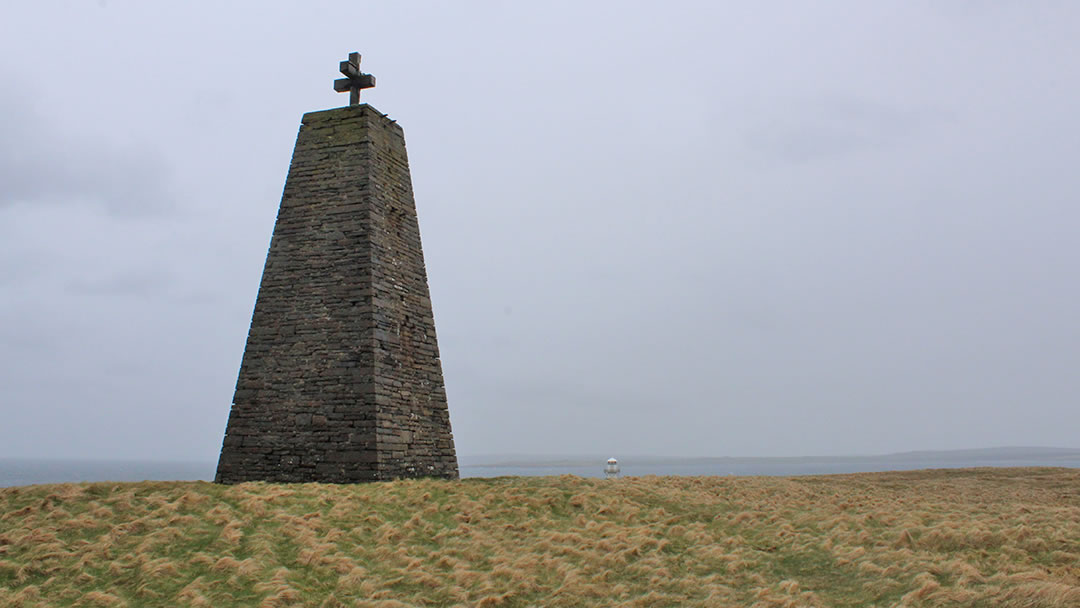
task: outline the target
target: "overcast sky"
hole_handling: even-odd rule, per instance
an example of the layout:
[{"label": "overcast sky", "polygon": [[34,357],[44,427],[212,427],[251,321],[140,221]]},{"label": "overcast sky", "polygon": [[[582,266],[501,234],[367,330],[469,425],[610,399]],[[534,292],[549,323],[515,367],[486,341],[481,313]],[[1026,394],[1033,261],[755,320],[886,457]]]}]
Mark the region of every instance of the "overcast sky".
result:
[{"label": "overcast sky", "polygon": [[0,457],[121,458],[216,460],[284,180],[302,113],[347,104],[332,88],[338,61],[356,49],[379,83],[362,97],[405,127],[453,426],[459,454],[827,455],[1017,445],[1080,447],[1080,9],[1075,2],[409,3],[148,2],[144,1],[8,3],[0,32]]}]

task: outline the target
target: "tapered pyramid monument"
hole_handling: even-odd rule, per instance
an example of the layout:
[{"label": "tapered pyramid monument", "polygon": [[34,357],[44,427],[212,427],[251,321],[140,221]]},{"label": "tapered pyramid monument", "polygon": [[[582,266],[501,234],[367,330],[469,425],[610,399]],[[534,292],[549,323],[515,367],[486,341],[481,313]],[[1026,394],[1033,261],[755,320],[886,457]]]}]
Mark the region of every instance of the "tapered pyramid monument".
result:
[{"label": "tapered pyramid monument", "polygon": [[260,286],[215,479],[226,484],[249,481],[345,483],[425,476],[457,478],[458,472],[403,132],[398,124],[369,105],[359,103],[359,89],[374,86],[374,77],[359,72],[359,54],[340,66],[346,77],[335,82],[335,90],[351,92],[350,106],[303,115]]}]

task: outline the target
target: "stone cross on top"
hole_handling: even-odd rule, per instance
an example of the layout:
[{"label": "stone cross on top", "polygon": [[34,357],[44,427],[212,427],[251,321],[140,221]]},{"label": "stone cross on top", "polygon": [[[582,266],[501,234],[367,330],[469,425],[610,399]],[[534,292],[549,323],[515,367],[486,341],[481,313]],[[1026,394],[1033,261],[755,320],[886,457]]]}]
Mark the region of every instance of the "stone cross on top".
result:
[{"label": "stone cross on top", "polygon": [[349,54],[347,61],[341,61],[339,66],[340,72],[347,78],[335,79],[333,88],[338,92],[350,91],[350,105],[358,105],[359,103],[361,89],[375,87],[375,79],[373,75],[360,72],[359,65],[361,58],[360,53],[354,52]]}]

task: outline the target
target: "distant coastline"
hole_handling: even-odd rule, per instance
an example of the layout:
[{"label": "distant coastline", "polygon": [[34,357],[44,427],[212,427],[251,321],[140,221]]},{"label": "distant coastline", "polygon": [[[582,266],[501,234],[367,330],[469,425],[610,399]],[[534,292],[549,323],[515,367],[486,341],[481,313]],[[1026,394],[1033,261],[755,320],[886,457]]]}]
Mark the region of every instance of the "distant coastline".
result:
[{"label": "distant coastline", "polygon": [[[855,473],[923,469],[995,467],[1053,467],[1080,468],[1080,448],[1005,447],[999,448],[905,452],[881,455],[853,456],[760,457],[674,457],[618,455],[623,475],[742,476],[786,476]],[[0,487],[20,486],[37,484],[94,481],[155,481],[212,480],[216,466],[215,462],[171,462],[104,460],[61,460],[0,458]],[[533,476],[570,474],[585,477],[601,477],[603,464],[610,454],[599,455],[545,456],[510,455],[467,456],[459,458],[462,477]]]},{"label": "distant coastline", "polygon": [[118,481],[123,482],[140,481],[209,480],[213,478],[216,463],[196,462],[102,460],[29,459],[0,458],[0,487],[20,486],[47,483],[61,483],[91,481]]},{"label": "distant coastline", "polygon": [[[751,457],[729,456],[705,457],[672,457],[648,455],[636,455],[618,456],[621,461],[653,465],[684,465],[738,463],[745,464],[820,463],[859,462],[902,463],[969,461],[999,462],[1036,460],[1048,462],[1045,466],[1060,466],[1051,463],[1061,461],[1080,461],[1080,448],[1036,447],[1012,447],[947,450],[910,451],[876,455],[837,455],[781,457]],[[554,457],[535,455],[493,454],[458,458],[472,467],[538,467],[594,465],[605,461],[611,454],[578,455]]]}]

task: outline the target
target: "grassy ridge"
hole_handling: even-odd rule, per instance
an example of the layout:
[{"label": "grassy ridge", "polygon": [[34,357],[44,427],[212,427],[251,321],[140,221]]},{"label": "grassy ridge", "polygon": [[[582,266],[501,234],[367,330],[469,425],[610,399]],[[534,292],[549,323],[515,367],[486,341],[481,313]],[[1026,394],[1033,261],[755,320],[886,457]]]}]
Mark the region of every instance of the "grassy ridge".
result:
[{"label": "grassy ridge", "polygon": [[200,482],[59,484],[0,489],[0,606],[441,606],[913,606],[1080,607],[1080,471],[1071,469],[975,469],[787,478],[629,478],[611,481],[567,477],[405,481],[352,486],[246,484],[229,487]]}]

